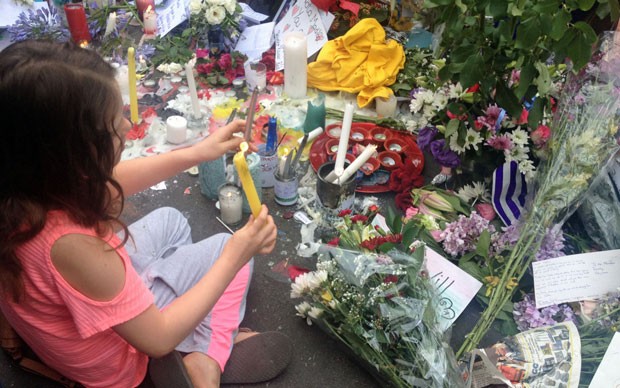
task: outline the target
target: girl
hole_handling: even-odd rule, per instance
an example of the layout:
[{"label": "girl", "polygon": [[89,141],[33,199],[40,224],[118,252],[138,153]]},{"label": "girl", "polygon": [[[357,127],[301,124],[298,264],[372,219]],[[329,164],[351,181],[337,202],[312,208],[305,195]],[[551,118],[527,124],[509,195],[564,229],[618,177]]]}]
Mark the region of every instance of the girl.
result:
[{"label": "girl", "polygon": [[[154,212],[128,228],[119,219],[125,195],[131,195],[203,161],[221,157],[225,152],[237,149],[242,140],[232,134],[243,131],[244,121],[236,120],[190,148],[141,159],[119,162],[125,135],[132,125],[123,117],[123,105],[113,68],[94,52],[67,44],[27,41],[11,45],[0,53],[0,99],[3,139],[0,145],[0,309],[12,326],[44,362],[66,376],[85,385],[95,387],[132,387],[140,385],[146,377],[148,357],[160,358],[176,348],[184,355],[183,361],[195,387],[216,387],[226,366],[234,370],[231,378],[222,377],[222,382],[251,383],[272,378],[283,370],[289,359],[273,355],[288,352],[288,340],[278,333],[239,333],[251,271],[251,256],[270,253],[276,244],[276,226],[266,207],[233,235],[222,234],[192,245],[186,220],[175,210],[165,209]],[[234,341],[240,345],[256,343],[260,349],[247,346],[253,357],[269,360],[272,369],[227,365]]]}]

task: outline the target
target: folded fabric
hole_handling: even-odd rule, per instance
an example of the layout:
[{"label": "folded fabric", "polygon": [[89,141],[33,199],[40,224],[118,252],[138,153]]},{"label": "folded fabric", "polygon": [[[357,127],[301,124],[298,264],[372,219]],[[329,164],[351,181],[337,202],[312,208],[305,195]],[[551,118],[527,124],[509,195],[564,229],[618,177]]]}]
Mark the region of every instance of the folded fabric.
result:
[{"label": "folded fabric", "polygon": [[344,35],[327,42],[320,51],[316,61],[308,65],[308,85],[326,91],[333,91],[340,90],[352,93],[358,93],[357,100],[359,107],[365,107],[376,97],[389,98],[392,93],[387,86],[393,84],[399,71],[404,67],[405,57],[403,47],[397,42],[391,39],[386,42],[386,35],[382,26],[374,18],[366,18],[361,20],[350,30]]}]

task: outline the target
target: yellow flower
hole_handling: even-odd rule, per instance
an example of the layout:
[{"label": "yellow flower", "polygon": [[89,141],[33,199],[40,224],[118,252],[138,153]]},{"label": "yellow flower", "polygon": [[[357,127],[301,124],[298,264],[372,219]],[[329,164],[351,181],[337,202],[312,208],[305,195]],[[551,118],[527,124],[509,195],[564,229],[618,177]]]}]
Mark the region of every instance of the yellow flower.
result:
[{"label": "yellow flower", "polygon": [[325,290],[322,294],[321,296],[323,300],[329,303],[333,299],[333,295],[332,295],[330,290]]},{"label": "yellow flower", "polygon": [[487,289],[485,295],[487,297],[491,295],[493,289],[499,284],[500,278],[496,276],[493,276],[489,275],[484,278],[485,282],[487,282]]},{"label": "yellow flower", "polygon": [[508,290],[511,290],[518,285],[518,283],[516,277],[512,277],[509,281],[506,287]]}]

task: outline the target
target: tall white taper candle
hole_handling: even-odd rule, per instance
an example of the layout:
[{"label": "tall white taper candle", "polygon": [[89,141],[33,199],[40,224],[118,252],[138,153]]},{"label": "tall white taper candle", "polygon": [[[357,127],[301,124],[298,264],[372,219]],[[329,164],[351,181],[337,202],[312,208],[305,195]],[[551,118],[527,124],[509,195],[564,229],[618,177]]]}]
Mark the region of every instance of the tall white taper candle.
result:
[{"label": "tall white taper candle", "polygon": [[345,182],[367,161],[373,155],[376,150],[377,146],[375,145],[368,145],[364,150],[344,171],[340,176],[335,179],[336,180],[331,182],[339,185]]},{"label": "tall white taper candle", "polygon": [[193,114],[194,118],[201,118],[202,116],[199,103],[194,75],[193,74],[193,65],[192,60],[185,65],[185,71],[186,75],[192,104]]}]

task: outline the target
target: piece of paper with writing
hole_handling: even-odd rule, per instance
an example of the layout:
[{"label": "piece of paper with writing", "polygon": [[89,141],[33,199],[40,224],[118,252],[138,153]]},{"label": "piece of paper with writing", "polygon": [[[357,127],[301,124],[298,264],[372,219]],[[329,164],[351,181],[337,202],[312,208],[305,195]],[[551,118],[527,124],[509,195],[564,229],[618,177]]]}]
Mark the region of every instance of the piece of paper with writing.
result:
[{"label": "piece of paper with writing", "polygon": [[439,310],[441,318],[440,324],[443,330],[449,328],[471,301],[483,284],[436,252],[427,247],[425,253],[426,267],[431,281],[437,289],[439,296]]},{"label": "piece of paper with writing", "polygon": [[620,276],[620,250],[610,250],[559,257],[533,263],[534,287],[535,291],[536,307],[540,309],[555,304],[600,298],[610,292],[617,290]]}]

